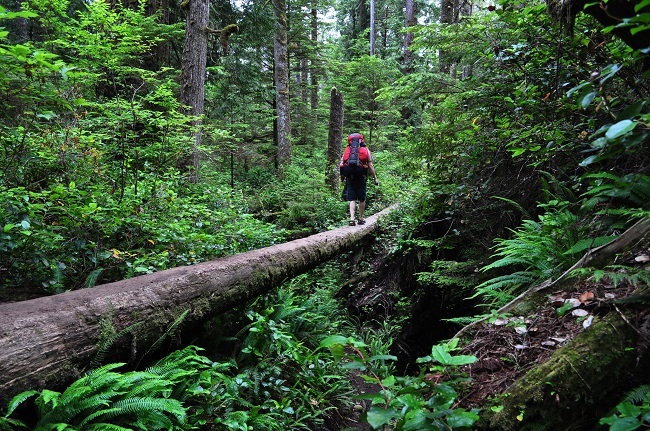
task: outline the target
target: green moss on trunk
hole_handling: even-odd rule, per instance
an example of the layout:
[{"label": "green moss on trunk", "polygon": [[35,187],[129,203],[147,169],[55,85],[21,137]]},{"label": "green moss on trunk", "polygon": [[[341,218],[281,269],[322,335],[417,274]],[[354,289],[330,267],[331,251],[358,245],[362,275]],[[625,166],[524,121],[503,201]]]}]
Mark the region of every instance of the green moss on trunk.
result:
[{"label": "green moss on trunk", "polygon": [[612,391],[619,392],[625,388],[628,375],[637,365],[637,356],[634,350],[638,334],[619,314],[612,312],[594,324],[570,343],[556,352],[549,360],[532,370],[512,385],[507,393],[493,403],[504,407],[497,412],[489,408],[484,409],[479,429],[500,430],[559,430],[594,429],[600,417],[617,402],[617,397],[613,397]]}]

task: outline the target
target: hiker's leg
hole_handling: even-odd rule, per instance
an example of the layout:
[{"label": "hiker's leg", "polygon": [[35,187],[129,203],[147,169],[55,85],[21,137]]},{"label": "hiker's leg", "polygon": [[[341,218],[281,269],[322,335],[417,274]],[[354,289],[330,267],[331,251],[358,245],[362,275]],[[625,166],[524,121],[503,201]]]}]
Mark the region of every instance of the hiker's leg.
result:
[{"label": "hiker's leg", "polygon": [[354,200],[352,200],[348,202],[350,203],[349,204],[350,220],[354,220],[355,218],[355,213],[356,201]]},{"label": "hiker's leg", "polygon": [[364,214],[366,203],[366,201],[364,200],[359,202],[359,220],[363,220],[364,218]]}]

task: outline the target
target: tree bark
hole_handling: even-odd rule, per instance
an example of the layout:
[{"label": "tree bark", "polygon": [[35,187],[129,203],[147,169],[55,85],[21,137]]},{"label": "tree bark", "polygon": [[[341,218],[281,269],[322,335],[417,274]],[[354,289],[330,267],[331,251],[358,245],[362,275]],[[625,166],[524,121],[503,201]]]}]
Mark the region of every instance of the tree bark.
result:
[{"label": "tree bark", "polygon": [[342,133],[344,113],[344,103],[342,93],[336,88],[332,88],[331,92],[330,111],[330,117],[328,137],[328,146],[326,158],[326,183],[334,193],[338,193],[340,180],[339,167],[339,161],[341,157],[341,151]]},{"label": "tree bark", "polygon": [[376,51],[375,42],[376,31],[375,28],[375,0],[370,0],[370,51],[369,55],[374,56]]},{"label": "tree bark", "polygon": [[319,83],[318,78],[321,68],[317,50],[318,44],[318,10],[315,5],[316,3],[314,0],[314,5],[310,11],[311,17],[311,26],[310,39],[314,51],[310,58],[310,102],[313,115],[314,125],[317,120],[316,115],[316,111],[318,107],[318,90]]},{"label": "tree bark", "polygon": [[274,11],[276,17],[274,47],[274,70],[276,93],[277,130],[278,150],[277,157],[280,176],[283,177],[286,169],[291,163],[292,150],[291,141],[290,101],[289,94],[289,70],[288,41],[287,37],[288,27],[286,0],[273,0]]},{"label": "tree bark", "polygon": [[[402,59],[403,70],[407,73],[412,73],[412,56],[411,45],[414,39],[414,35],[413,31],[408,31],[404,36]],[[405,28],[409,28],[417,24],[415,0],[405,0]]]},{"label": "tree bark", "polygon": [[[595,316],[594,323],[554,353],[548,360],[529,371],[504,390],[501,397],[496,397],[481,408],[481,419],[474,427],[478,430],[501,431],[512,431],[524,429],[554,430],[565,429],[579,430],[594,429],[599,418],[607,415],[624,393],[647,381],[650,376],[650,352],[648,348],[650,321],[641,302],[630,301],[627,308],[622,301],[620,307],[614,302],[602,308]],[[594,249],[587,254],[555,281],[548,281],[532,288],[496,312],[496,315],[510,314],[516,316],[534,314],[538,306],[548,302],[548,292],[574,290],[576,281],[567,277],[574,269],[587,266],[600,267],[612,262],[618,257],[632,248],[645,249],[650,239],[650,219],[642,219],[610,243]],[[483,319],[463,328],[453,338],[473,338],[472,331],[488,319]]]},{"label": "tree bark", "polygon": [[207,29],[209,21],[209,0],[189,0],[184,47],[180,80],[181,85],[180,100],[185,113],[195,118],[192,122],[193,129],[192,134],[193,141],[190,158],[190,179],[193,183],[198,181],[198,172],[199,164],[198,149],[201,143],[201,122],[200,117],[204,112],[205,82],[207,56],[208,36]]},{"label": "tree bark", "polygon": [[104,285],[26,301],[0,305],[0,402],[6,403],[11,397],[24,390],[35,388],[61,389],[85,372],[102,347],[102,332],[109,328],[117,333],[131,327],[128,335],[118,339],[104,359],[136,363],[154,346],[169,325],[187,311],[180,328],[194,337],[202,324],[217,315],[267,292],[281,283],[314,267],[338,255],[368,237],[376,227],[378,218],[390,211],[390,208],[368,218],[365,226],[345,227],[282,244],[196,265],[176,268]]}]

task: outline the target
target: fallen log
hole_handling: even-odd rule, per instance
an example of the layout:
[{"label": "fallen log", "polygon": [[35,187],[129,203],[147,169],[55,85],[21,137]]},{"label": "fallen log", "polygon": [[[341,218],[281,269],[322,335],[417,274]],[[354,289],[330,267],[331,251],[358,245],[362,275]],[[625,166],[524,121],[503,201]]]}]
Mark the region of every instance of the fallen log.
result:
[{"label": "fallen log", "polygon": [[130,340],[124,341],[110,352],[101,351],[106,360],[127,357],[132,361],[139,355],[150,350],[165,332],[167,327],[183,316],[181,326],[188,327],[199,325],[226,311],[264,294],[284,281],[305,272],[347,250],[369,237],[377,225],[378,219],[390,211],[392,207],[368,218],[365,225],[336,229],[293,241],[191,266],[180,267],[94,287],[26,301],[0,305],[0,402],[5,403],[13,396],[24,390],[34,388],[61,388],[82,375],[101,349],[102,331],[114,333],[128,332]]}]

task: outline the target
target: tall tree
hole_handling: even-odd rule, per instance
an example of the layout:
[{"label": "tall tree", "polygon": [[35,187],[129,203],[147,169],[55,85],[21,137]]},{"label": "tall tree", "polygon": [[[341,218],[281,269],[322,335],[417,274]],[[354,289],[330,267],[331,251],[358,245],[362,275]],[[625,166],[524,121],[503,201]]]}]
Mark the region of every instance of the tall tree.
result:
[{"label": "tall tree", "polygon": [[277,139],[278,146],[277,159],[280,176],[282,177],[286,168],[290,165],[292,152],[291,137],[290,103],[289,92],[289,62],[287,37],[288,27],[287,8],[285,0],[273,0],[273,4],[276,20],[274,42],[274,73],[276,93]]},{"label": "tall tree", "polygon": [[375,38],[376,34],[375,25],[376,21],[375,16],[375,0],[370,0],[370,51],[369,55],[374,56],[375,54]]},{"label": "tall tree", "polygon": [[[314,52],[310,60],[310,91],[311,89],[310,102],[312,112],[315,112],[318,106],[318,77],[321,72],[320,70],[321,66],[316,52]],[[312,43],[312,47],[317,47],[318,41],[318,10],[316,6],[317,2],[314,0],[312,2],[312,7],[310,12],[311,16],[311,27],[310,38]]]},{"label": "tall tree", "polygon": [[193,117],[192,123],[193,127],[192,134],[193,142],[190,154],[190,182],[198,182],[199,156],[198,149],[201,143],[201,117],[204,111],[205,81],[207,56],[209,11],[210,4],[208,0],[187,0],[183,3],[189,2],[186,23],[186,29],[180,80],[181,81],[180,100],[184,113]]},{"label": "tall tree", "polygon": [[341,147],[344,112],[344,103],[342,93],[335,87],[331,89],[330,106],[330,116],[328,136],[328,145],[326,157],[326,184],[336,193],[338,192],[339,178],[339,170],[338,166],[341,155]]},{"label": "tall tree", "polygon": [[[411,47],[414,37],[414,32],[409,30],[404,35],[404,39],[402,55],[402,65],[406,73],[410,72],[412,68],[411,66],[412,54]],[[417,24],[415,0],[405,0],[405,16],[404,25],[407,29]]]}]

